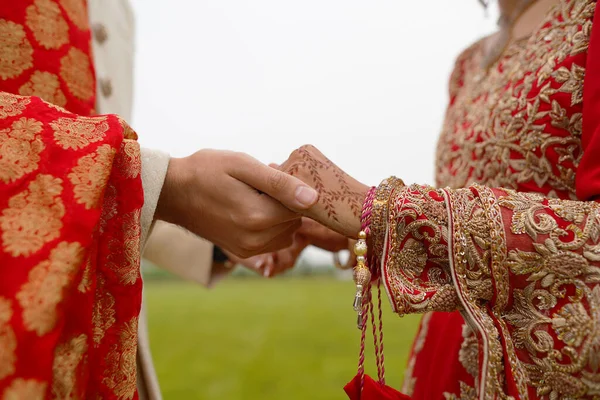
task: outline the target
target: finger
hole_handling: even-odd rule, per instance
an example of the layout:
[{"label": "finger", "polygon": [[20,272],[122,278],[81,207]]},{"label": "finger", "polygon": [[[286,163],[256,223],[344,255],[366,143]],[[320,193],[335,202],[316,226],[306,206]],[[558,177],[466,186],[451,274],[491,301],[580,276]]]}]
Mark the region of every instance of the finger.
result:
[{"label": "finger", "polygon": [[237,162],[233,162],[231,168],[231,176],[243,182],[259,191],[267,194],[292,210],[306,210],[313,206],[318,200],[318,192],[300,180],[276,169],[263,164],[248,155],[238,157]]},{"label": "finger", "polygon": [[276,252],[283,249],[287,248],[293,245],[295,233],[301,225],[300,219],[292,223],[284,230],[276,234],[268,233],[271,239],[265,247],[261,251],[264,253],[269,253]]},{"label": "finger", "polygon": [[328,251],[335,252],[348,249],[348,240],[345,236],[330,229],[315,221],[308,218],[302,218],[302,225],[298,232],[300,234],[306,237],[312,245]]},{"label": "finger", "polygon": [[271,228],[287,222],[298,220],[300,218],[299,214],[283,206],[281,203],[265,194],[255,193],[245,202],[254,204],[246,206],[252,210],[248,215],[241,216],[241,218],[246,221],[248,229],[252,231],[265,231]]},{"label": "finger", "polygon": [[279,170],[281,170],[280,165],[276,163],[271,163],[270,162],[269,167]]},{"label": "finger", "polygon": [[300,255],[303,251],[309,244],[308,240],[300,235],[297,234],[294,239],[294,243],[289,247],[274,254],[275,260],[274,266],[270,272],[271,276],[277,275],[295,266],[298,259]]}]

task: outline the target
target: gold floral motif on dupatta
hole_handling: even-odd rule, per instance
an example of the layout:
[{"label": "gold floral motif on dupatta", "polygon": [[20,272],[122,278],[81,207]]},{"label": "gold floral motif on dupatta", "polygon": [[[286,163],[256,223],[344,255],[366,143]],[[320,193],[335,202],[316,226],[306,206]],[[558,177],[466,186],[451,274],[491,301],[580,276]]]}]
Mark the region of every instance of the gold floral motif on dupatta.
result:
[{"label": "gold floral motif on dupatta", "polygon": [[127,178],[137,178],[141,171],[141,155],[139,146],[138,142],[132,140],[126,139],[123,143],[121,147],[121,156],[118,160],[118,165],[123,174]]},{"label": "gold floral motif on dupatta", "polygon": [[92,320],[93,328],[93,338],[94,346],[99,345],[104,337],[108,329],[113,326],[116,321],[115,316],[115,300],[113,295],[108,292],[105,283],[105,277],[100,273],[97,280],[96,295],[97,300],[94,305]]},{"label": "gold floral motif on dupatta", "polygon": [[8,79],[17,77],[25,71],[33,66],[33,48],[27,37],[25,30],[22,25],[6,20],[0,19],[0,79]]},{"label": "gold floral motif on dupatta", "polygon": [[95,95],[94,77],[89,57],[82,51],[76,48],[71,48],[67,54],[60,60],[60,76],[65,83],[69,91],[76,97],[82,100],[89,100]]},{"label": "gold floral motif on dupatta", "polygon": [[117,117],[120,123],[123,128],[123,132],[124,138],[127,142],[127,140],[132,140],[137,141],[138,137],[137,133],[133,130],[129,124],[122,118],[122,117],[118,116]]},{"label": "gold floral motif on dupatta", "polygon": [[10,322],[13,315],[12,305],[10,300],[0,296],[0,379],[3,379],[15,372],[16,355],[15,353],[17,344],[15,333]]},{"label": "gold floral motif on dupatta", "polygon": [[124,325],[119,334],[119,343],[114,345],[107,357],[107,368],[103,382],[107,387],[113,391],[117,399],[122,400],[129,400],[133,399],[136,392],[136,366],[137,342],[138,318],[136,317]]},{"label": "gold floral motif on dupatta", "polygon": [[102,196],[104,187],[105,187],[110,174],[112,163],[116,152],[110,145],[105,144],[98,147],[96,151],[81,158],[68,177],[74,188],[75,199],[77,203],[82,204],[88,209],[97,208]]},{"label": "gold floral motif on dupatta", "polygon": [[64,107],[67,102],[66,98],[60,87],[60,82],[58,77],[54,74],[47,72],[35,71],[28,82],[19,88],[19,94],[26,96],[36,96],[46,101],[59,106]]},{"label": "gold floral motif on dupatta", "polygon": [[92,281],[92,276],[94,272],[92,269],[92,255],[96,255],[94,251],[90,251],[90,254],[85,261],[85,265],[81,280],[78,285],[77,290],[81,293],[87,293],[91,289]]},{"label": "gold floral motif on dupatta", "polygon": [[11,128],[4,129],[0,130],[0,181],[6,183],[10,183],[22,177],[26,174],[37,170],[40,159],[40,154],[45,147],[40,134],[42,130],[42,123],[34,119],[24,117],[12,123]]},{"label": "gold floral motif on dupatta", "polygon": [[27,330],[36,332],[40,336],[48,333],[55,327],[57,320],[57,307],[63,298],[63,290],[71,283],[83,261],[84,249],[78,242],[73,243],[61,242],[51,251],[48,259],[43,261],[31,269],[28,276],[28,280],[21,288],[16,297],[23,310],[23,324]]},{"label": "gold floral motif on dupatta", "polygon": [[24,399],[31,400],[45,400],[47,384],[43,382],[40,382],[34,379],[28,379],[18,378],[13,380],[9,387],[5,389],[2,399],[5,400],[20,400]]},{"label": "gold floral motif on dupatta", "polygon": [[53,366],[53,378],[51,387],[53,398],[58,399],[75,399],[80,397],[75,386],[77,370],[84,359],[84,355],[88,350],[88,337],[84,334],[72,338],[66,342],[59,344],[55,350]]},{"label": "gold floral motif on dupatta", "polygon": [[32,31],[35,38],[39,44],[47,49],[57,49],[69,42],[69,28],[58,5],[53,0],[35,0],[33,4],[26,8],[26,25]]},{"label": "gold floral motif on dupatta", "polygon": [[87,12],[87,8],[84,0],[59,0],[60,5],[62,6],[70,20],[81,30],[86,30],[89,24],[88,19]]},{"label": "gold floral motif on dupatta", "polygon": [[25,109],[28,104],[32,101],[28,97],[15,96],[4,92],[0,92],[0,119],[4,119],[8,117],[16,116],[22,113]]},{"label": "gold floral motif on dupatta", "polygon": [[[118,278],[120,283],[124,285],[132,285],[136,283],[140,277],[140,262],[139,258],[140,250],[141,225],[140,224],[141,210],[136,210],[123,216],[122,228],[123,236],[123,248],[122,252],[116,252],[108,256],[107,268],[112,269]],[[111,247],[118,248],[122,246],[116,241],[110,244]]]},{"label": "gold floral motif on dupatta", "polygon": [[104,139],[109,127],[106,117],[78,117],[74,116],[70,117],[60,118],[50,123],[54,133],[55,140],[63,149],[80,149]]},{"label": "gold floral motif on dupatta", "polygon": [[65,213],[65,208],[60,196],[63,190],[62,181],[50,175],[39,174],[29,185],[27,189],[9,199],[7,208],[3,210],[0,216],[0,227],[2,231],[2,249],[14,257],[31,255],[39,250],[47,243],[59,237],[60,230],[63,226],[62,219]]}]

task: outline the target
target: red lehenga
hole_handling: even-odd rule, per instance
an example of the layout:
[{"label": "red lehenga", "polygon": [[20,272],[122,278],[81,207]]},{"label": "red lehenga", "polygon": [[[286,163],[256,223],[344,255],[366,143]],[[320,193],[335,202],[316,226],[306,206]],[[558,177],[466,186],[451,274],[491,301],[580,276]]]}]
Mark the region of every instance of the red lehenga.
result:
[{"label": "red lehenga", "polygon": [[137,399],[136,381],[137,320],[140,311],[142,285],[139,268],[140,244],[140,213],[143,202],[140,155],[135,133],[116,115],[94,116],[95,82],[90,53],[90,33],[84,0],[17,0],[3,2],[0,8],[0,399]]},{"label": "red lehenga", "polygon": [[437,182],[442,189],[416,185],[398,188],[392,195],[382,267],[384,282],[394,310],[399,313],[425,313],[412,350],[403,391],[415,399],[492,399],[501,398],[544,399],[600,398],[600,204],[593,201],[600,193],[600,25],[592,29],[596,2],[589,0],[561,0],[531,37],[511,44],[499,61],[487,70],[481,68],[482,43],[475,44],[460,56],[450,82],[450,103],[438,149]]}]

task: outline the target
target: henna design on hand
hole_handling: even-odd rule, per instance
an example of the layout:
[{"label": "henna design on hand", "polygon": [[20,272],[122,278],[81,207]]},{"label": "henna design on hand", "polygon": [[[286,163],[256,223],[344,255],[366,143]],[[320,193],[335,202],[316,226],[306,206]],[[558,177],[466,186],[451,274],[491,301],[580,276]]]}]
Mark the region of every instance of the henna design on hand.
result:
[{"label": "henna design on hand", "polygon": [[[312,186],[316,189],[319,194],[319,203],[323,204],[325,210],[329,219],[338,223],[340,223],[335,205],[337,203],[347,204],[355,217],[359,218],[361,213],[365,193],[352,190],[347,180],[353,179],[332,162],[323,156],[323,160],[316,159],[315,154],[319,152],[311,146],[306,146],[297,150],[298,160],[293,163],[286,172],[292,175],[299,176],[302,172],[307,171],[312,181]],[[329,170],[332,178],[335,178],[335,182],[329,180],[325,183],[321,174]],[[334,182],[337,183],[337,187],[333,188]],[[312,152],[308,149],[314,149]]]}]

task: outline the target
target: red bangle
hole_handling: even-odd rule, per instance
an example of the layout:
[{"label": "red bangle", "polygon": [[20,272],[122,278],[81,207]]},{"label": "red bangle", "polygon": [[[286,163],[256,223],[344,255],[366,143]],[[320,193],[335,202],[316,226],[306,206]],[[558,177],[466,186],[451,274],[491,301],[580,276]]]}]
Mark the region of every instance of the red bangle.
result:
[{"label": "red bangle", "polygon": [[368,191],[363,204],[361,216],[360,220],[361,222],[361,231],[364,231],[368,236],[370,233],[370,228],[373,205],[377,188],[373,186]]}]

